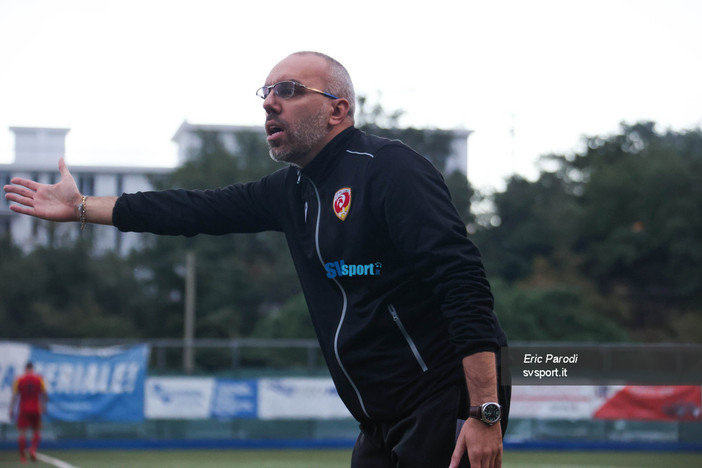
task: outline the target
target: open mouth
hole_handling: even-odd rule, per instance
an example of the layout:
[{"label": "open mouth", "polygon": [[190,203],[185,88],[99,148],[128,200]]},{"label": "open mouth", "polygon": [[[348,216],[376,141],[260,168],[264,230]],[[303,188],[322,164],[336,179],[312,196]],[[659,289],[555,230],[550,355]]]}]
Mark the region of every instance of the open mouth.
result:
[{"label": "open mouth", "polygon": [[283,132],[284,132],[284,128],[282,126],[275,122],[268,122],[265,127],[266,129],[266,133],[269,138],[273,137]]}]

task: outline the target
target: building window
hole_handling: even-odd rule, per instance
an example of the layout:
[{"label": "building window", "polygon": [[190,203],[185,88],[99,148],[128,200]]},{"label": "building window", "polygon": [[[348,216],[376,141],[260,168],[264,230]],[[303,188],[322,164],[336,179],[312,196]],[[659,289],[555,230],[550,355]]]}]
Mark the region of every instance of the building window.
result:
[{"label": "building window", "polygon": [[115,194],[119,196],[120,195],[124,192],[124,176],[121,174],[117,174],[116,179],[116,190]]},{"label": "building window", "polygon": [[[9,172],[1,171],[0,172],[0,185],[4,186],[5,185],[9,185],[11,177]],[[6,200],[5,197],[0,197],[0,206],[4,207],[9,205]]]},{"label": "building window", "polygon": [[79,190],[82,195],[90,196],[94,196],[95,180],[94,175],[90,174],[85,174],[78,176],[77,185]]}]

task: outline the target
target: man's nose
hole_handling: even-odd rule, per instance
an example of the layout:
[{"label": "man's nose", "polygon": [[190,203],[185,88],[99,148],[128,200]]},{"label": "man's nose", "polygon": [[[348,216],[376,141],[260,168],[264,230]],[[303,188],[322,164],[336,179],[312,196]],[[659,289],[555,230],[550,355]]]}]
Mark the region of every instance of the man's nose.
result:
[{"label": "man's nose", "polygon": [[278,98],[272,90],[264,100],[263,105],[264,110],[268,113],[276,113],[276,114],[280,112],[281,103],[281,99]]}]

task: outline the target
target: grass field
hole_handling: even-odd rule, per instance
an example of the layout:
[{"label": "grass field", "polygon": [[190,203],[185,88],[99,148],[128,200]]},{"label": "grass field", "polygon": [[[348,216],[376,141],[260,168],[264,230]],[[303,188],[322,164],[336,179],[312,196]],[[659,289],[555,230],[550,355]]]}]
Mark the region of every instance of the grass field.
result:
[{"label": "grass field", "polygon": [[[117,451],[105,451],[99,450],[81,451],[77,450],[61,451],[43,451],[54,463],[40,462],[22,465],[14,451],[0,451],[0,468],[13,468],[33,466],[40,468],[52,466],[62,468],[225,468],[349,468],[350,450],[268,450],[264,451],[242,450],[190,450],[186,451],[172,450],[146,451],[137,450]],[[559,452],[507,451],[504,457],[503,468],[617,468],[702,467],[702,453],[642,452],[585,452],[565,451]]]}]

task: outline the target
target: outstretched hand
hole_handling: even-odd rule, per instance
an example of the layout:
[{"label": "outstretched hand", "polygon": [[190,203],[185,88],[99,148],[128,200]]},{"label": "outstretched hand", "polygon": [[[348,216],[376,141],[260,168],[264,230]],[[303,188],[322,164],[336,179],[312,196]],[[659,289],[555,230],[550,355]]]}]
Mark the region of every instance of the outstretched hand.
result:
[{"label": "outstretched hand", "polygon": [[63,158],[61,158],[58,165],[61,178],[57,184],[42,184],[25,178],[13,178],[10,185],[4,186],[6,200],[16,203],[9,206],[15,212],[32,216],[43,219],[62,222],[80,220],[77,208],[81,201],[81,196],[74,179],[67,167]]}]

